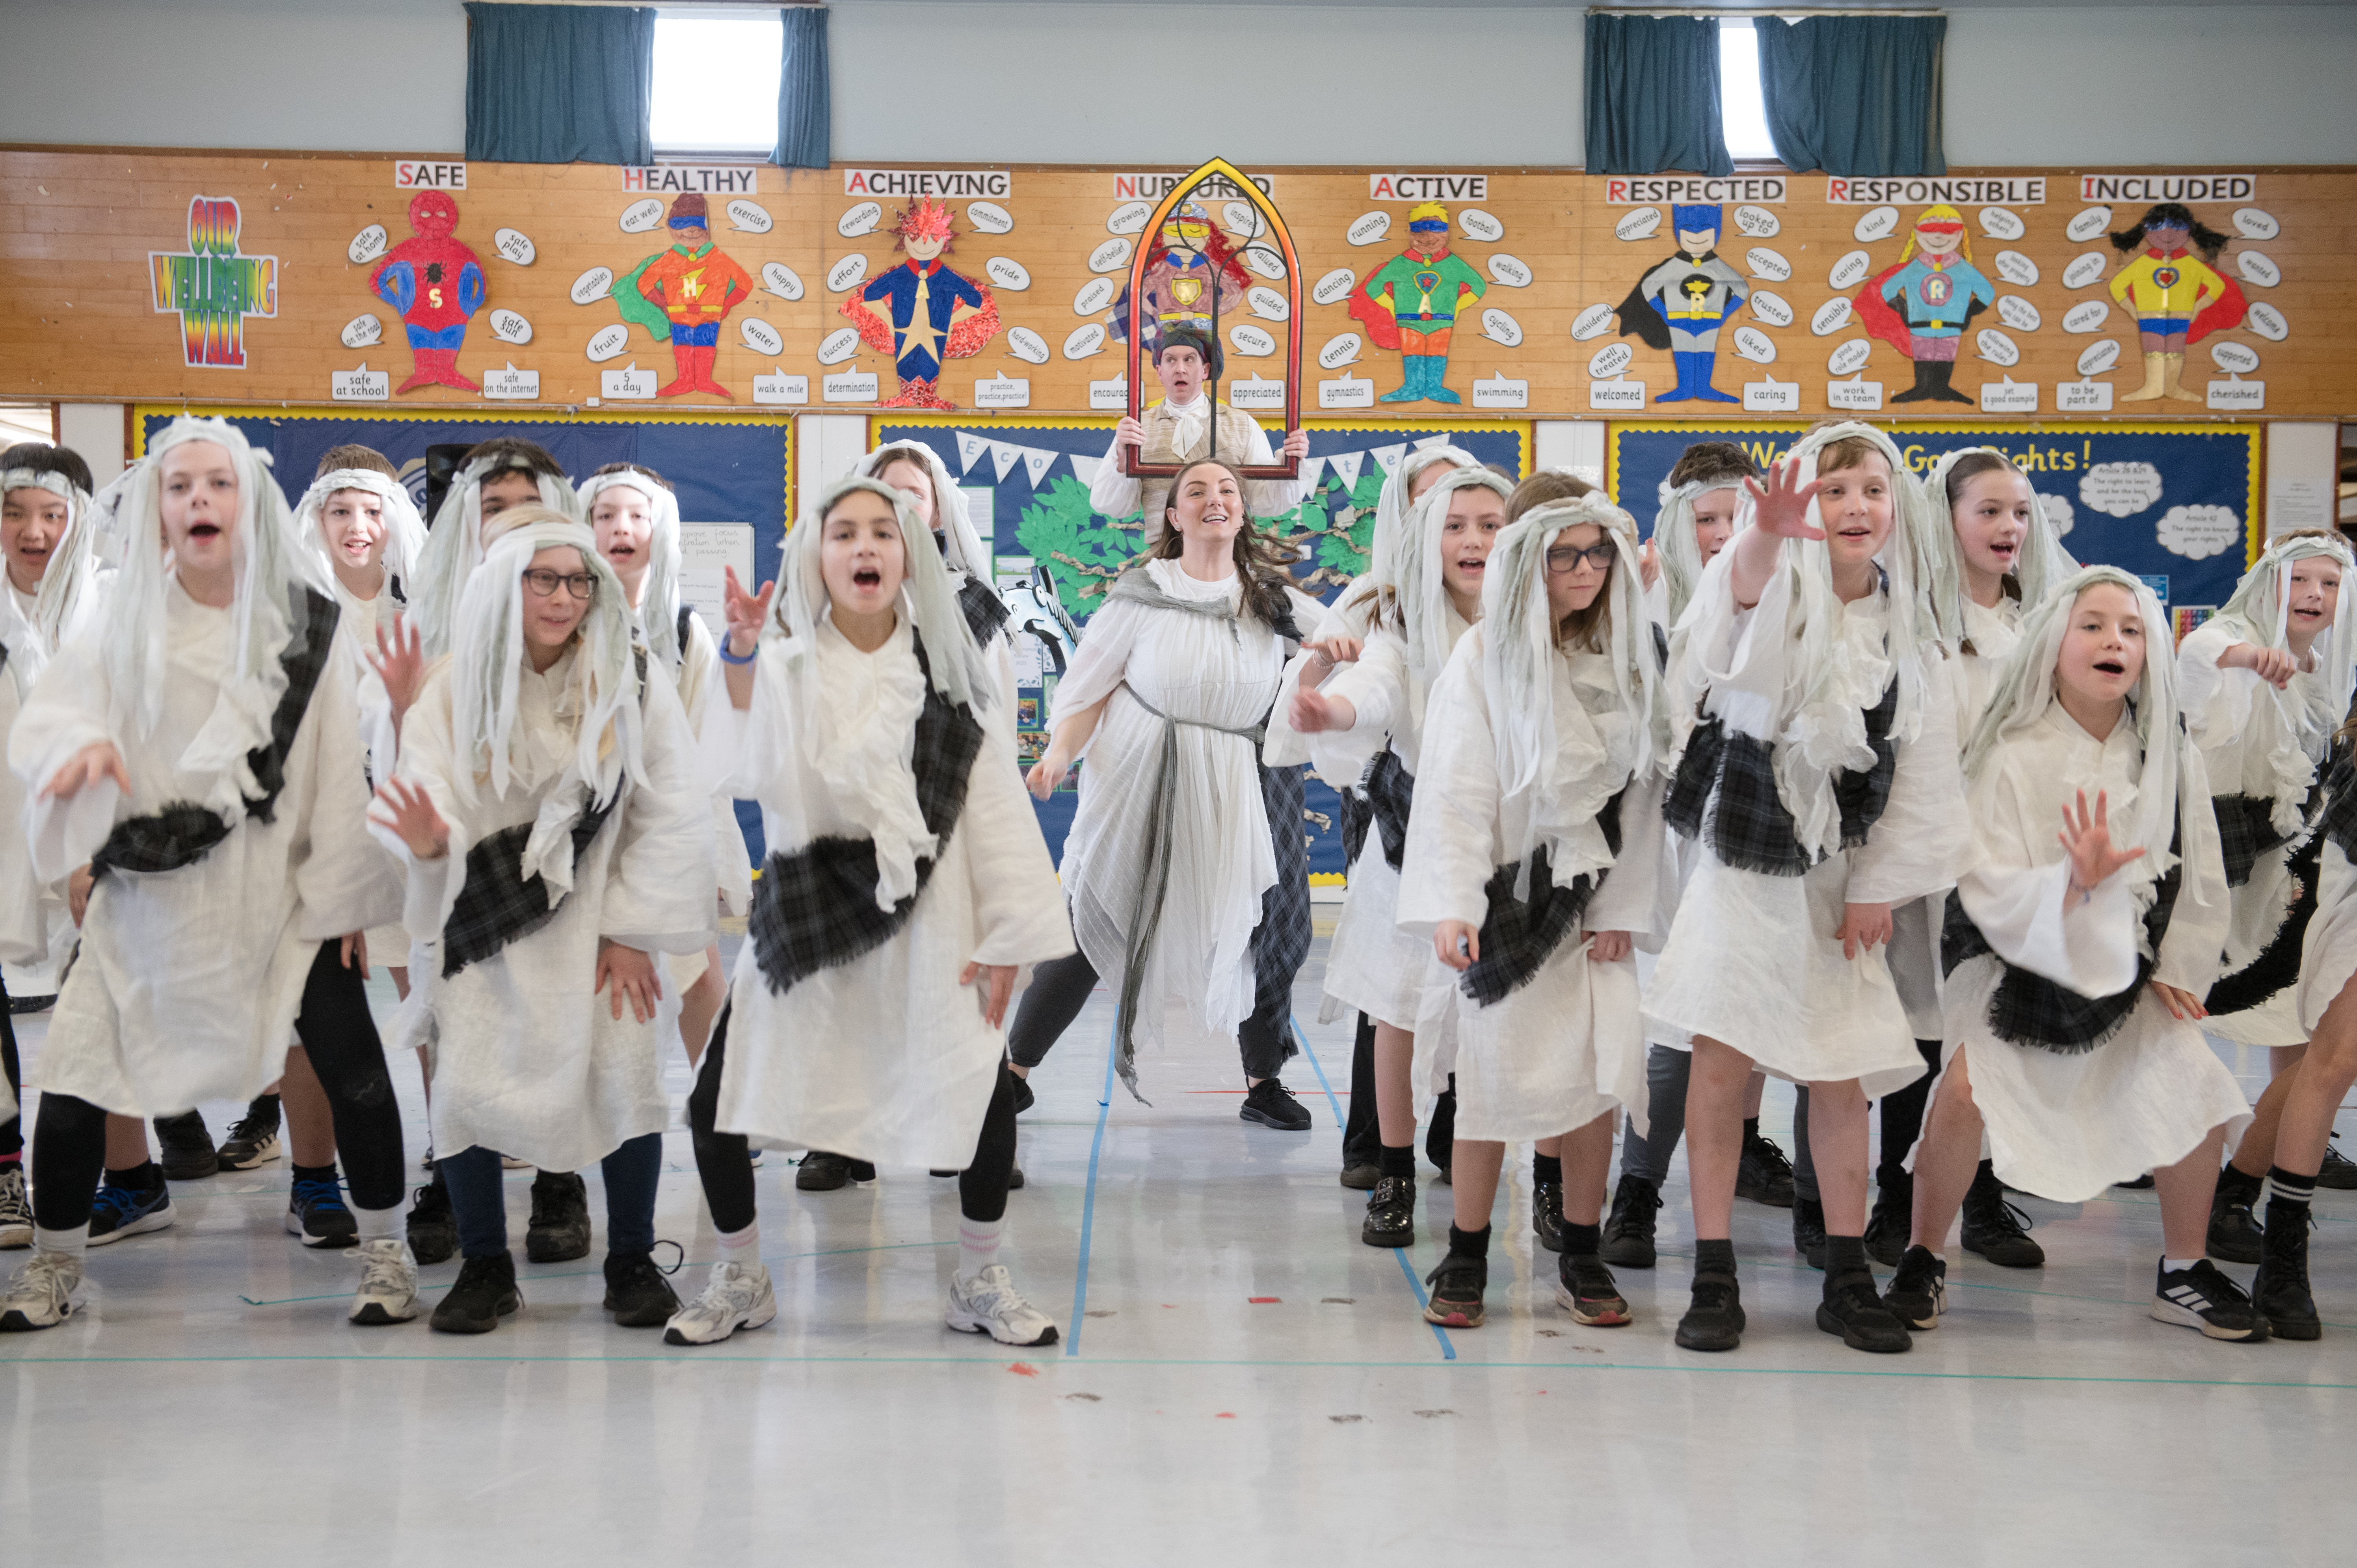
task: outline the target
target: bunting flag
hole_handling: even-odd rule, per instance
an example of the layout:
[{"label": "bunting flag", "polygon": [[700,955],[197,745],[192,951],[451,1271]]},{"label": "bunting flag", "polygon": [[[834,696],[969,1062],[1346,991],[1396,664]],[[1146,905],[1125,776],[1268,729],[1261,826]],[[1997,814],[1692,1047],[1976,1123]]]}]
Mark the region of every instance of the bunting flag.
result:
[{"label": "bunting flag", "polygon": [[1321,456],[1311,456],[1301,459],[1298,479],[1306,493],[1314,494],[1319,474],[1328,460]]},{"label": "bunting flag", "polygon": [[1346,490],[1354,489],[1367,454],[1363,452],[1329,454],[1325,461],[1333,470]]},{"label": "bunting flag", "polygon": [[1024,448],[1015,444],[999,441],[992,441],[987,444],[995,465],[995,478],[997,482],[1004,482],[1010,469],[1023,456]]},{"label": "bunting flag", "polygon": [[987,438],[971,432],[960,431],[955,434],[959,448],[962,473],[970,470],[985,453],[990,450],[990,443]]},{"label": "bunting flag", "polygon": [[1403,443],[1372,449],[1369,455],[1373,457],[1387,479],[1394,475],[1398,465],[1407,449],[1406,443]]},{"label": "bunting flag", "polygon": [[[1084,487],[1093,484],[1105,460],[1103,456],[1030,446],[998,439],[985,433],[961,430],[954,432],[960,469],[970,477],[987,456],[994,482],[1004,483],[1019,462],[1033,490],[1042,489],[1059,460],[1069,461],[1073,474]],[[1314,493],[1323,474],[1330,470],[1333,479],[1346,494],[1354,489],[1370,457],[1385,478],[1394,474],[1406,453],[1448,444],[1449,436],[1438,435],[1358,451],[1309,456],[1301,460],[1298,480],[1308,492]]]},{"label": "bunting flag", "polygon": [[1103,458],[1071,453],[1070,460],[1073,472],[1083,485],[1093,486],[1098,472],[1103,462]]},{"label": "bunting flag", "polygon": [[1021,455],[1030,485],[1035,491],[1039,489],[1048,470],[1062,454],[1049,450],[1026,447],[1021,449]]}]

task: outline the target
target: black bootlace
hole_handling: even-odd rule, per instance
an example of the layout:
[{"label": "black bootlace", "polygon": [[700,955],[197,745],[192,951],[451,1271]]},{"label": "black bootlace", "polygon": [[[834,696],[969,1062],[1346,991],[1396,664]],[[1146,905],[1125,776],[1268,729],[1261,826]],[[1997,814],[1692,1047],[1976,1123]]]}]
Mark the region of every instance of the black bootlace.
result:
[{"label": "black bootlace", "polygon": [[1792,1177],[1793,1168],[1777,1143],[1762,1134],[1756,1134],[1747,1143],[1742,1157],[1754,1161],[1771,1176]]}]

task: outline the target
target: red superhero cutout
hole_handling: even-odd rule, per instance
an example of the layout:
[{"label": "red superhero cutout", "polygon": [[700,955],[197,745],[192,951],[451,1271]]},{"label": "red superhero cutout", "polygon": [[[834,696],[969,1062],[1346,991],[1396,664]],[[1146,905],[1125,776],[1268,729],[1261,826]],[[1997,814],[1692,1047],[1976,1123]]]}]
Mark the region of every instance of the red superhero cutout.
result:
[{"label": "red superhero cutout", "polygon": [[402,316],[413,353],[414,373],[395,390],[400,392],[436,384],[478,392],[480,386],[459,373],[456,362],[469,320],[486,298],[485,273],[474,251],[453,237],[459,218],[456,203],[447,192],[430,189],[414,195],[407,210],[414,236],[393,247],[371,274],[370,287]]}]

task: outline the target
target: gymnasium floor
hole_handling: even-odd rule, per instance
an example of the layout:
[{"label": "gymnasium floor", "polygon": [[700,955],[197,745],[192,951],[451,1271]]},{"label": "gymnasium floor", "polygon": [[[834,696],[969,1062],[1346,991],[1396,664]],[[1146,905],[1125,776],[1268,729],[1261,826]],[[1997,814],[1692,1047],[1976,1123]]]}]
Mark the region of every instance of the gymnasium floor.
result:
[{"label": "gymnasium floor", "polygon": [[[1791,1251],[1787,1212],[1737,1206],[1750,1335],[1738,1353],[1711,1358],[1671,1345],[1691,1256],[1682,1157],[1666,1193],[1661,1268],[1620,1274],[1640,1320],[1622,1330],[1580,1330],[1550,1305],[1553,1261],[1529,1236],[1527,1150],[1513,1152],[1498,1209],[1487,1327],[1444,1334],[1419,1319],[1420,1281],[1444,1251],[1449,1189],[1426,1179],[1418,1245],[1402,1255],[1359,1244],[1361,1196],[1336,1184],[1349,1035],[1313,1023],[1323,931],[1297,993],[1313,1055],[1286,1075],[1318,1114],[1308,1136],[1240,1124],[1232,1060],[1147,1058],[1148,1108],[1105,1095],[1110,1003],[1101,994],[1038,1076],[1009,1219],[1016,1279],[1065,1326],[1062,1345],[1022,1353],[946,1332],[940,1316],[956,1245],[954,1184],[894,1169],[871,1188],[796,1195],[783,1154],[763,1167],[764,1244],[782,1310],[773,1326],[696,1352],[607,1325],[596,1262],[522,1269],[527,1311],[480,1340],[345,1325],[350,1255],[307,1253],[281,1230],[285,1165],[175,1187],[176,1228],[94,1251],[83,1312],[59,1330],[0,1344],[0,1540],[11,1563],[505,1563],[716,1561],[751,1551],[776,1563],[1462,1563],[1503,1547],[1594,1563],[2348,1563],[2357,1558],[2357,1502],[2334,1480],[2357,1434],[2357,1194],[2320,1193],[2316,1280],[2329,1328],[2319,1345],[2221,1346],[2145,1316],[2159,1230],[2151,1193],[2121,1192],[2077,1208],[2025,1200],[2053,1260],[2038,1273],[1952,1263],[1952,1316],[1903,1358],[1866,1358],[1812,1326],[1818,1277]],[[686,1247],[685,1288],[713,1254],[683,1130],[668,1137],[659,1229]],[[1763,1122],[1789,1145],[1790,1091],[1773,1086]],[[417,1147],[415,1066],[396,1063]],[[530,1173],[510,1176],[519,1247]],[[457,1272],[455,1262],[425,1271],[429,1302]],[[204,1106],[217,1137],[236,1108]],[[21,1031],[37,1063],[43,1021]]]}]

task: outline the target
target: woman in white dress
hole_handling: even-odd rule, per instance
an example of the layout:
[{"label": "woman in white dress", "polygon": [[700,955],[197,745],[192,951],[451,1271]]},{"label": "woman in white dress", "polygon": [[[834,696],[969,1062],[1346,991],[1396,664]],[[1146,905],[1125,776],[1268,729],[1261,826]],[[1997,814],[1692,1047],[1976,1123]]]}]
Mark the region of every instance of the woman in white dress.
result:
[{"label": "woman in white dress", "polygon": [[1598,493],[1530,511],[1499,536],[1483,587],[1484,617],[1459,641],[1428,702],[1422,779],[1410,820],[1397,918],[1452,973],[1458,1091],[1449,1251],[1432,1276],[1427,1320],[1456,1328],[1482,1324],[1491,1212],[1506,1142],[1559,1138],[1563,1173],[1562,1240],[1555,1301],[1583,1325],[1620,1326],[1631,1316],[1598,1250],[1615,1120],[1623,1108],[1641,1112],[1645,1061],[1631,933],[1652,934],[1660,882],[1660,764],[1667,747],[1659,650],[1641,604],[1634,521]]},{"label": "woman in white dress", "polygon": [[2250,1115],[2240,1088],[2201,1035],[2202,998],[2216,975],[2231,909],[2201,754],[2181,733],[2167,617],[2147,585],[2113,567],[2078,572],[2026,617],[1964,757],[1976,856],[1958,883],[1943,932],[1945,1065],[1916,1159],[1912,1242],[1889,1288],[1889,1307],[1913,1330],[1935,1328],[1944,1306],[1944,1237],[1957,1212],[1985,1131],[2000,1178],[2059,1202],[2085,1202],[2125,1177],[2154,1172],[2165,1240],[2150,1316],[2223,1340],[2263,1340],[2266,1327],[2247,1296],[2201,1255],[2223,1137]]},{"label": "woman in white dress", "polygon": [[[1395,913],[1428,694],[1458,639],[1480,614],[1483,572],[1513,487],[1485,468],[1444,469],[1412,510],[1387,583],[1361,578],[1336,606],[1333,620],[1366,628],[1351,659],[1318,685],[1306,679],[1311,669],[1329,669],[1314,652],[1293,660],[1270,724],[1266,758],[1279,767],[1306,761],[1336,789],[1360,789],[1368,802],[1372,824],[1351,865],[1348,893],[1329,948],[1323,987],[1331,1016],[1351,1009],[1374,1020],[1374,1085],[1379,1121],[1381,1176],[1367,1205],[1360,1237],[1370,1247],[1403,1247],[1414,1244],[1417,1029],[1433,969],[1423,935],[1401,931]],[[1452,1068],[1437,1039],[1426,1040],[1424,1082]],[[1453,1006],[1436,1010],[1428,1034],[1450,1034]]]},{"label": "woman in white dress", "polygon": [[960,1251],[944,1318],[950,1327],[1022,1346],[1055,1343],[1057,1326],[1025,1300],[998,1256],[1015,1152],[1014,1080],[1005,1065],[1004,1015],[1023,969],[1073,950],[1051,865],[1006,731],[985,716],[1000,697],[990,661],[970,633],[933,539],[895,489],[876,478],[842,480],[788,537],[782,584],[748,596],[730,581],[726,712],[716,716],[712,745],[724,787],[761,805],[769,851],[729,998],[688,1106],[700,1172],[721,1251],[705,1291],[670,1321],[669,1343],[703,1346],[771,1320],[775,1295],[760,1259],[749,1142],[838,1151],[848,1159],[960,1170]]},{"label": "woman in white dress", "polygon": [[1266,540],[1246,522],[1241,479],[1223,463],[1199,460],[1174,477],[1155,557],[1124,574],[1093,617],[1056,696],[1051,743],[1028,777],[1033,795],[1046,800],[1078,758],[1088,757],[1060,869],[1080,952],[1040,968],[1009,1033],[1015,1069],[1027,1076],[1071,1023],[1101,977],[1119,996],[1113,1065],[1137,1096],[1136,1045],[1163,1038],[1165,1002],[1178,1004],[1197,1036],[1236,1039],[1247,1086],[1240,1118],[1286,1131],[1308,1131],[1311,1118],[1276,1076],[1294,1049],[1290,1028],[1292,980],[1308,948],[1309,926],[1299,770],[1265,764],[1260,742],[1291,650],[1323,607],[1293,587]]}]

